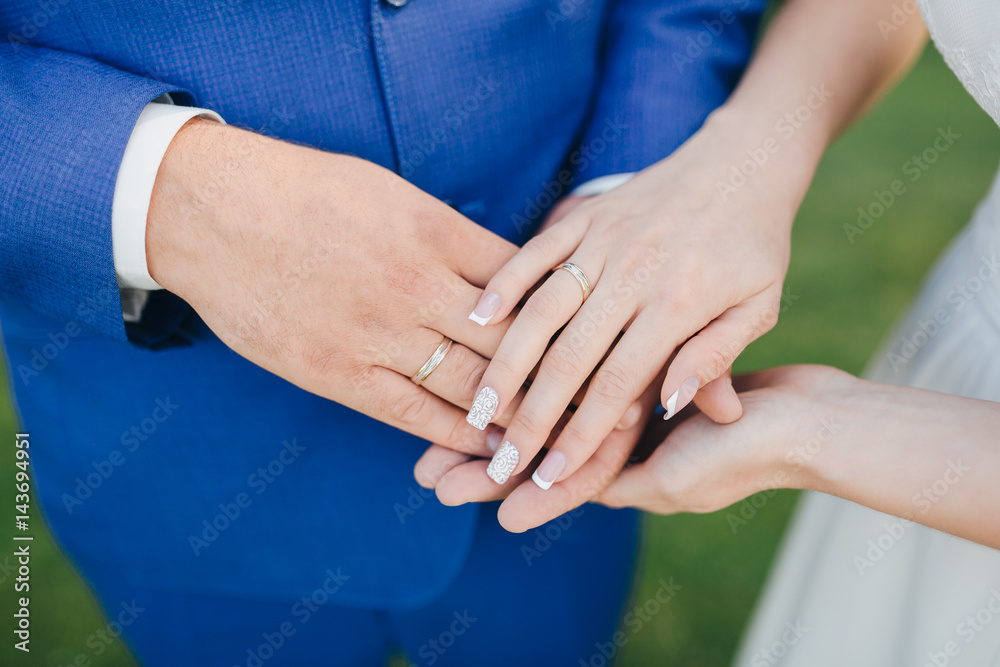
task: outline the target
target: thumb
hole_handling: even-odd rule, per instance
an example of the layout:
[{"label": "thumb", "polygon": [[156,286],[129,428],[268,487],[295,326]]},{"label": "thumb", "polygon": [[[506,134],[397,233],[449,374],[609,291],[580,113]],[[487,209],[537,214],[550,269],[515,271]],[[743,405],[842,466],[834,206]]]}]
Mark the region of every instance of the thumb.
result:
[{"label": "thumb", "polygon": [[622,471],[614,481],[600,492],[592,501],[617,509],[627,507],[633,507],[656,511],[651,509],[660,499],[658,480],[652,458],[642,463],[631,466]]},{"label": "thumb", "polygon": [[704,386],[695,396],[693,401],[701,412],[717,423],[726,424],[737,421],[743,414],[742,405],[732,383],[732,369],[728,368],[723,375]]}]

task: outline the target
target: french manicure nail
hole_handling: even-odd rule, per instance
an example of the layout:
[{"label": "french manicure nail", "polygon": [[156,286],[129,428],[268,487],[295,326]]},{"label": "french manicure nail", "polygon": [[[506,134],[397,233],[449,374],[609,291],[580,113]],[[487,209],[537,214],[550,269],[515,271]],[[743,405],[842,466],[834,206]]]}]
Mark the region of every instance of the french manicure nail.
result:
[{"label": "french manicure nail", "polygon": [[566,467],[566,459],[562,452],[555,450],[550,450],[533,474],[531,479],[543,490],[548,490]]},{"label": "french manicure nail", "polygon": [[473,312],[467,318],[482,326],[486,325],[497,311],[501,304],[501,299],[499,295],[493,292],[488,292],[482,295],[482,296]]},{"label": "french manicure nail", "polygon": [[694,397],[700,387],[700,382],[697,377],[692,376],[685,380],[682,384],[668,399],[665,404],[666,412],[664,416],[664,420],[668,420],[689,404]]},{"label": "french manicure nail", "polygon": [[492,480],[498,484],[505,484],[517,466],[519,461],[519,453],[516,447],[509,441],[505,441],[494,455],[487,469],[487,474]]},{"label": "french manicure nail", "polygon": [[486,439],[487,445],[491,453],[495,453],[499,446],[505,433],[503,429],[496,428],[488,430]]},{"label": "french manicure nail", "polygon": [[498,407],[499,400],[497,392],[493,389],[487,386],[482,388],[477,395],[466,419],[469,424],[480,430],[485,429],[492,419]]}]

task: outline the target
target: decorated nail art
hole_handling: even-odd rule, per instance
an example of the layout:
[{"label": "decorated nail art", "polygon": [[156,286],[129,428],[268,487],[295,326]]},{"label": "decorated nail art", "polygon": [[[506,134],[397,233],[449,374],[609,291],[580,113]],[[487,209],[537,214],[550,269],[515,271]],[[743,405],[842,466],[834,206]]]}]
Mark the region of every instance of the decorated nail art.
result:
[{"label": "decorated nail art", "polygon": [[517,466],[519,461],[519,453],[515,446],[509,441],[505,441],[494,455],[487,469],[487,474],[492,480],[498,484],[505,484]]},{"label": "decorated nail art", "polygon": [[483,387],[476,397],[467,418],[467,422],[474,427],[480,430],[485,429],[492,419],[498,407],[499,401],[498,395],[496,391],[489,387]]}]

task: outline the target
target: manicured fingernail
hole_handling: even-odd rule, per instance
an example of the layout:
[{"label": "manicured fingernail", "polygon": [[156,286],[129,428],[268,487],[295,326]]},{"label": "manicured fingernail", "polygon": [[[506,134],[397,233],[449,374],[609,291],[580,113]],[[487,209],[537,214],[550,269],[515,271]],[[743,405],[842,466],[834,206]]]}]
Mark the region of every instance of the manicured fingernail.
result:
[{"label": "manicured fingernail", "polygon": [[697,377],[692,376],[687,379],[668,399],[665,405],[666,413],[663,420],[669,420],[678,412],[688,405],[695,395],[700,387],[700,382]]},{"label": "manicured fingernail", "polygon": [[616,430],[626,430],[632,428],[639,420],[641,412],[641,406],[637,403],[633,403],[626,412],[616,426]]},{"label": "manicured fingernail", "polygon": [[487,292],[482,296],[473,312],[469,315],[469,319],[482,326],[486,325],[497,311],[501,304],[501,299],[498,294],[491,292]]},{"label": "manicured fingernail", "polygon": [[505,441],[495,453],[487,469],[487,474],[492,480],[498,484],[505,484],[517,466],[519,461],[519,453],[516,447],[510,441]]},{"label": "manicured fingernail", "polygon": [[486,439],[487,445],[491,453],[495,453],[500,445],[506,430],[496,428],[488,430]]},{"label": "manicured fingernail", "polygon": [[559,450],[550,450],[533,474],[531,479],[543,490],[548,490],[566,467],[566,458]]},{"label": "manicured fingernail", "polygon": [[487,386],[482,388],[477,395],[467,417],[467,422],[474,427],[480,430],[485,429],[492,419],[498,407],[498,395],[496,391]]}]

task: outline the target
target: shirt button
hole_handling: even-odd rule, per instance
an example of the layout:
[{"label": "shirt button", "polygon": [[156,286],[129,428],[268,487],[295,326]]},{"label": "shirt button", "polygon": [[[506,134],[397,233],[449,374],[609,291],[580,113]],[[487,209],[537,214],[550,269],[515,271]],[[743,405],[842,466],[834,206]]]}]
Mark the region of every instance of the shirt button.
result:
[{"label": "shirt button", "polygon": [[401,8],[408,4],[409,0],[382,0],[383,3],[389,6],[396,8]]}]

